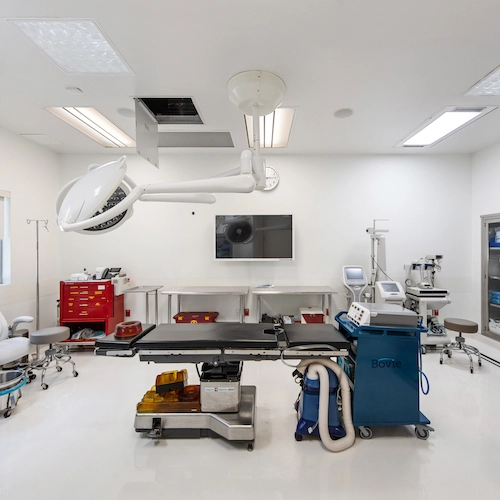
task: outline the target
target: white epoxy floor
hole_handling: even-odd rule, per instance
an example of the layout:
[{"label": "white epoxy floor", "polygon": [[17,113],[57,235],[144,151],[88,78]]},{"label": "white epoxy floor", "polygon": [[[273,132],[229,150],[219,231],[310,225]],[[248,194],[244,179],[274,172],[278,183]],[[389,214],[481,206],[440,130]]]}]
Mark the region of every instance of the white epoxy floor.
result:
[{"label": "white epoxy floor", "polygon": [[[151,440],[134,431],[135,406],[162,371],[187,367],[191,383],[198,383],[194,365],[158,365],[141,363],[138,358],[116,359],[95,356],[91,351],[72,352],[80,376],[73,378],[68,365],[59,375],[54,369],[48,377],[49,390],[40,389],[40,377],[23,389],[23,396],[11,417],[0,419],[0,498],[12,500],[34,498],[38,500],[83,499],[129,500],[184,499],[300,499],[399,500],[500,498],[500,368],[486,362],[471,375],[466,355],[456,354],[441,367],[438,352],[430,352],[423,357],[423,369],[430,381],[430,394],[421,397],[421,409],[435,429],[427,441],[416,439],[413,427],[373,428],[374,434],[371,440],[356,439],[354,446],[341,453],[327,452],[319,440],[294,441],[296,418],[293,405],[299,390],[292,377],[292,369],[279,362],[247,362],[244,367],[243,384],[257,386],[256,442],[254,452],[219,438]],[[493,358],[500,359],[500,344],[477,334],[469,342]]]}]

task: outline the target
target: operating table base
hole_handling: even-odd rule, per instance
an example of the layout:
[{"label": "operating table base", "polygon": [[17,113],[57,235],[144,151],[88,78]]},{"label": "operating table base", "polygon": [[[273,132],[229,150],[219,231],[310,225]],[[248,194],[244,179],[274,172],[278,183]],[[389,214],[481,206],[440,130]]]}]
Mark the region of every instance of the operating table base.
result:
[{"label": "operating table base", "polygon": [[253,448],[253,444],[255,437],[254,425],[255,417],[256,386],[241,386],[241,392],[240,409],[238,413],[214,413],[192,412],[146,413],[136,413],[134,426],[136,431],[146,433],[149,437],[158,439],[162,437],[203,437],[215,434],[231,441],[245,442],[250,452]]}]

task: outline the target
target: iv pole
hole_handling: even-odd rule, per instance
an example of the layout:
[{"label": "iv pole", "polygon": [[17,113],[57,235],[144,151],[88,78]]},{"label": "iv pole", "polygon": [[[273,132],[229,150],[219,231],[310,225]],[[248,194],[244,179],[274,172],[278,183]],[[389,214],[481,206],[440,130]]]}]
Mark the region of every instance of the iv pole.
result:
[{"label": "iv pole", "polygon": [[[36,316],[35,314],[36,320],[36,330],[39,330],[39,269],[39,224],[41,221],[44,225],[44,228],[49,232],[47,225],[49,220],[35,219],[27,219],[28,226],[32,222],[36,222]],[[37,359],[38,357],[38,351],[37,353]]]}]

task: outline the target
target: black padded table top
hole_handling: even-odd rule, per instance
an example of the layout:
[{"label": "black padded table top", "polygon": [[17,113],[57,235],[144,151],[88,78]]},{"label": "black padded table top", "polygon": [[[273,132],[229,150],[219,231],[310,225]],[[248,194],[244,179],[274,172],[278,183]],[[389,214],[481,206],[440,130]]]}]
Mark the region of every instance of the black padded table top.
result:
[{"label": "black padded table top", "polygon": [[258,324],[228,323],[204,323],[202,324],[160,324],[151,332],[135,344],[138,349],[185,349],[208,348],[253,348],[272,349],[278,346],[275,334],[264,333],[264,330],[268,329],[270,325]]},{"label": "black padded table top", "polygon": [[[157,326],[148,324],[143,324],[143,331],[136,336],[128,338],[117,338],[113,334],[97,339],[95,343],[96,351],[100,354],[104,354],[108,351],[119,351],[129,349],[158,350],[167,349],[239,349],[276,349],[285,347],[282,343],[278,346],[278,339],[273,332],[273,325],[266,324],[215,323],[202,324],[161,324]],[[320,350],[325,344],[339,350],[349,350],[349,342],[333,325],[325,324],[292,324],[285,326],[285,336],[279,333],[279,340],[286,340],[286,347],[292,348],[305,345],[310,346],[317,345]]]},{"label": "black padded table top", "polygon": [[291,324],[289,325],[285,325],[286,336],[288,341],[288,346],[291,348],[303,345],[326,345],[333,346],[337,349],[349,349],[350,343],[332,324]]},{"label": "black padded table top", "polygon": [[95,347],[98,349],[114,349],[118,350],[123,349],[129,349],[135,346],[138,340],[139,340],[150,332],[155,328],[155,324],[142,324],[142,332],[132,337],[117,337],[113,334],[108,335],[103,337],[97,338],[95,342]]}]

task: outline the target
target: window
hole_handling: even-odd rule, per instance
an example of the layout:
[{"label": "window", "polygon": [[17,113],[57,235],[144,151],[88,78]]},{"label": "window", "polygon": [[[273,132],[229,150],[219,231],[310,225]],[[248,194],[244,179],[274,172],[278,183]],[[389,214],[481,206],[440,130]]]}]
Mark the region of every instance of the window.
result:
[{"label": "window", "polygon": [[0,284],[9,284],[11,276],[10,275],[10,192],[0,190]]}]

